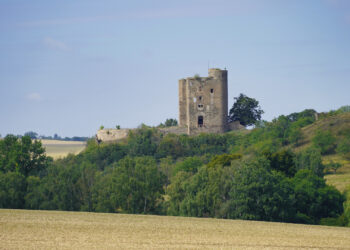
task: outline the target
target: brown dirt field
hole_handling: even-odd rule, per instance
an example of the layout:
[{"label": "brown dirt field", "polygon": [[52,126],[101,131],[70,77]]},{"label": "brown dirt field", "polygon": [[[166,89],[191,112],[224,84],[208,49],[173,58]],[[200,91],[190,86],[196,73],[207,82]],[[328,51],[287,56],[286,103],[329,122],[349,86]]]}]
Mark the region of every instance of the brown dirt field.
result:
[{"label": "brown dirt field", "polygon": [[42,211],[15,210],[0,210],[0,249],[115,249],[120,248],[141,249],[302,249],[350,249],[350,228],[319,226],[235,220],[157,216],[132,215],[76,212]]}]

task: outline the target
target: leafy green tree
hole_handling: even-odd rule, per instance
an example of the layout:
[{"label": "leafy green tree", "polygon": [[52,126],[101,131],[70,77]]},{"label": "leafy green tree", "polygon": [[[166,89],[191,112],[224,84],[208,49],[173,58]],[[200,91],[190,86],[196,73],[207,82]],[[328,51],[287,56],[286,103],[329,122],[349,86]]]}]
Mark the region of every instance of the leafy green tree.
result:
[{"label": "leafy green tree", "polygon": [[302,141],[304,137],[301,129],[295,127],[290,130],[288,139],[290,143],[294,144],[295,146],[299,146],[301,141]]},{"label": "leafy green tree", "polygon": [[347,221],[346,226],[349,226],[350,228],[350,186],[348,186],[344,194],[346,198],[346,199],[343,206],[344,206],[344,216],[346,220]]},{"label": "leafy green tree", "polygon": [[[156,162],[152,157],[138,157],[134,158],[126,157],[113,166],[112,172],[110,173],[111,177],[107,177],[108,181],[104,184],[99,183],[99,187],[101,187],[103,199],[98,199],[94,206],[100,211],[107,207],[109,211],[131,213],[142,213],[147,214],[152,213],[156,213],[158,210],[163,191],[164,177],[158,170]],[[99,197],[100,190],[95,190],[94,197]],[[109,201],[105,201],[108,199],[107,195],[110,196]],[[109,189],[109,193],[105,191]],[[99,180],[106,180],[103,178]]]},{"label": "leafy green tree", "polygon": [[170,183],[170,180],[173,175],[174,168],[175,166],[173,158],[170,156],[165,157],[167,158],[161,158],[159,161],[159,169],[164,175],[166,179],[165,185],[165,189]]},{"label": "leafy green tree", "polygon": [[304,169],[297,172],[297,173],[293,179],[295,196],[296,200],[296,208],[298,212],[296,222],[303,223],[317,223],[322,218],[337,217],[342,214],[343,210],[343,205],[344,198],[338,190],[331,186],[326,185],[325,180],[321,177],[316,176],[313,172],[307,169]]},{"label": "leafy green tree", "polygon": [[139,129],[136,131],[132,131],[129,133],[128,142],[128,152],[130,156],[141,156],[152,155],[152,157],[156,153],[159,140],[159,136],[158,138],[156,134],[158,132],[154,129],[148,128],[144,126],[143,127]]},{"label": "leafy green tree", "polygon": [[221,154],[223,155],[218,155],[214,156],[211,160],[207,165],[208,167],[212,167],[220,165],[223,166],[230,166],[232,161],[234,160],[241,159],[242,157],[242,155],[238,154]]},{"label": "leafy green tree", "polygon": [[179,171],[172,179],[171,183],[167,189],[167,194],[169,197],[167,214],[171,215],[192,216],[203,217],[212,217],[227,218],[227,206],[224,205],[228,198],[228,192],[230,189],[232,181],[232,169],[229,167],[223,167],[221,163],[216,165],[212,164],[211,166],[202,166],[197,173],[193,174],[189,172]]},{"label": "leafy green tree", "polygon": [[234,177],[232,181],[232,188],[230,192],[230,196],[228,218],[235,218],[253,220],[280,221],[293,221],[295,212],[294,205],[294,200],[293,187],[287,178],[276,172],[268,172],[269,162],[264,158],[260,158],[255,160],[243,163],[234,170]]},{"label": "leafy green tree", "polygon": [[301,122],[302,126],[299,127],[303,127],[312,123],[316,120],[316,116],[317,112],[315,110],[311,109],[305,109],[304,111],[297,113],[293,113],[287,116],[288,119],[292,122]]},{"label": "leafy green tree", "polygon": [[315,136],[313,137],[312,142],[314,146],[320,148],[321,152],[322,155],[332,153],[336,147],[336,138],[332,135],[330,131],[325,132],[320,130],[318,131],[317,131]]},{"label": "leafy green tree", "polygon": [[172,156],[175,159],[185,154],[185,151],[178,136],[177,136],[173,134],[168,134],[163,137],[158,145],[156,155],[157,158],[163,158],[168,156]]},{"label": "leafy green tree", "polygon": [[324,176],[324,171],[325,167],[322,163],[322,160],[320,148],[310,147],[298,154],[297,153],[296,160],[296,164],[297,170],[306,169],[310,170],[313,173],[317,176],[322,177]]},{"label": "leafy green tree", "polygon": [[335,174],[337,170],[341,167],[342,167],[342,164],[338,162],[334,162],[332,159],[325,167],[327,168],[325,169],[332,169]]},{"label": "leafy green tree", "polygon": [[350,152],[350,136],[347,136],[341,140],[337,146],[336,151],[337,153],[345,155]]},{"label": "leafy green tree", "polygon": [[166,119],[164,126],[165,124],[165,127],[177,126],[178,125],[178,121],[176,119],[170,118],[171,119]]},{"label": "leafy green tree", "polygon": [[26,191],[26,187],[25,178],[21,173],[15,172],[5,172],[7,173],[0,172],[0,208],[14,208],[18,209],[23,208],[24,204],[24,196]]},{"label": "leafy green tree", "polygon": [[282,150],[274,153],[268,152],[264,152],[265,157],[270,161],[270,165],[272,169],[276,170],[283,173],[284,174],[288,177],[292,177],[294,176],[296,172],[295,155],[291,150]]},{"label": "leafy green tree", "polygon": [[193,156],[195,157],[188,157],[184,159],[184,160],[177,163],[176,163],[173,174],[174,175],[181,171],[193,173],[196,173],[198,170],[203,164],[202,160],[197,156]]},{"label": "leafy green tree", "polygon": [[28,136],[32,139],[37,139],[38,137],[38,133],[31,131],[27,132],[23,135],[25,136]]},{"label": "leafy green tree", "polygon": [[238,121],[244,126],[249,126],[255,124],[256,122],[261,120],[261,116],[264,112],[260,107],[258,101],[243,94],[240,94],[238,97],[234,98],[235,102],[229,112],[229,122]]},{"label": "leafy green tree", "polygon": [[62,165],[62,162],[57,162],[47,168],[47,174],[38,183],[38,179],[28,179],[28,191],[26,195],[26,204],[28,208],[51,210],[79,211],[82,205],[79,198],[77,181],[78,181],[80,174],[80,170],[78,166],[72,164]]},{"label": "leafy green tree", "polygon": [[19,172],[25,176],[38,174],[45,169],[52,160],[51,158],[45,155],[45,150],[42,146],[41,142],[36,140],[34,141],[28,136],[24,136],[21,138],[12,135],[8,135],[2,140],[0,140],[0,171],[6,172],[10,171],[15,172]]},{"label": "leafy green tree", "polygon": [[42,182],[42,180],[37,176],[28,176],[26,182],[27,180],[27,188],[25,198],[25,208],[28,209],[40,209],[42,204],[46,201],[45,200],[44,192],[41,188],[43,187]]},{"label": "leafy green tree", "polygon": [[82,204],[80,210],[89,211],[93,211],[93,203],[92,199],[93,191],[93,187],[95,182],[95,178],[97,170],[96,166],[88,162],[83,162],[80,166],[81,170],[80,171],[80,176],[78,180],[77,181],[77,191],[80,202]]},{"label": "leafy green tree", "polygon": [[167,187],[167,191],[166,193],[169,197],[169,201],[167,201],[167,214],[175,216],[180,215],[187,215],[185,214],[181,214],[182,201],[185,199],[186,193],[187,180],[193,175],[189,172],[179,171],[171,180],[171,184]]}]

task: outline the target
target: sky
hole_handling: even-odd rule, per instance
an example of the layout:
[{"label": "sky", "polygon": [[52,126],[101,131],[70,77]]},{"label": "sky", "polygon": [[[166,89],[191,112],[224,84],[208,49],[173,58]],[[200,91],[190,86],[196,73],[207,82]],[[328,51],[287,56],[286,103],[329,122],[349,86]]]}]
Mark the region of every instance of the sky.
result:
[{"label": "sky", "polygon": [[41,135],[82,136],[93,136],[101,125],[107,128],[114,128],[117,124],[124,128],[134,128],[142,124],[157,125],[168,118],[178,118],[178,79],[196,75],[207,76],[208,67],[228,69],[229,107],[233,104],[234,98],[243,93],[258,100],[264,112],[263,119],[269,121],[278,116],[311,108],[319,112],[328,111],[350,103],[350,1],[346,0],[179,0],[175,1],[153,0],[130,0],[126,1],[112,0],[99,1],[91,0],[0,0],[0,134],[22,134],[28,131],[34,131]]}]

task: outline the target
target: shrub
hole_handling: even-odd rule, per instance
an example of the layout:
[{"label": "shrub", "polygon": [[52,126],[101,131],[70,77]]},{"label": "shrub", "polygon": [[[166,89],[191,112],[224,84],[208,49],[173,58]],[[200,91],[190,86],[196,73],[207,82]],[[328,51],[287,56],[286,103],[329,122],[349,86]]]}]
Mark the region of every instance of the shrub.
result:
[{"label": "shrub", "polygon": [[340,141],[337,146],[336,151],[337,153],[345,155],[346,154],[350,152],[350,137],[346,137]]},{"label": "shrub", "polygon": [[336,147],[336,138],[334,137],[333,136],[330,131],[325,132],[323,131],[317,131],[316,134],[312,140],[313,145],[321,150],[321,153],[322,155],[332,153]]},{"label": "shrub", "polygon": [[316,175],[320,177],[324,176],[324,170],[325,166],[322,163],[321,153],[319,149],[317,148],[311,147],[303,151],[296,156],[296,164],[297,170],[306,169],[310,170]]}]

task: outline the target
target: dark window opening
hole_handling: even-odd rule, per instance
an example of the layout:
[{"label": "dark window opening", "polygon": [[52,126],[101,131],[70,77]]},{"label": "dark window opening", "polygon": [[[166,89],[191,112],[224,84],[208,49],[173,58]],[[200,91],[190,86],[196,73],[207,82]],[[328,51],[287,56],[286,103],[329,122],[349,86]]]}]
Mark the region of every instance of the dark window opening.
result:
[{"label": "dark window opening", "polygon": [[203,127],[203,116],[198,116],[198,127]]},{"label": "dark window opening", "polygon": [[203,104],[198,104],[198,108],[203,108]]},{"label": "dark window opening", "polygon": [[200,97],[197,99],[202,100],[202,96],[198,96]]},{"label": "dark window opening", "polygon": [[210,92],[213,93],[214,91],[214,89],[210,89]]}]

